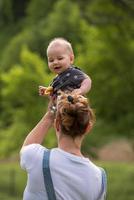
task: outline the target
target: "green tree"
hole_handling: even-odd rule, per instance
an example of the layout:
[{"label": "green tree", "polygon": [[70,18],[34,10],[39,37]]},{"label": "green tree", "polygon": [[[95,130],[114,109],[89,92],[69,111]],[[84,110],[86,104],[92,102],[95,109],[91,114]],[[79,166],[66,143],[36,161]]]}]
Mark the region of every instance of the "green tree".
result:
[{"label": "green tree", "polygon": [[42,115],[45,110],[47,98],[39,97],[38,92],[38,85],[48,85],[52,77],[47,75],[45,69],[46,65],[39,56],[31,52],[25,47],[23,47],[20,57],[20,65],[15,65],[10,69],[8,73],[3,73],[1,77],[3,83],[3,87],[1,92],[2,98],[2,103],[1,101],[2,108],[4,112],[1,115],[2,122],[1,127],[1,136],[0,134],[1,142],[1,152],[8,153],[17,149],[22,142],[22,140],[27,133],[33,126],[38,120]]},{"label": "green tree", "polygon": [[28,24],[39,23],[42,21],[44,21],[47,16],[53,11],[53,7],[55,3],[56,5],[57,0],[56,1],[54,0],[48,0],[50,1],[44,0],[31,0],[28,5],[26,9],[27,16],[26,21],[27,19]]},{"label": "green tree", "polygon": [[[97,0],[77,0],[60,0],[56,1],[52,0],[49,1],[43,0],[18,1],[14,0],[0,0],[0,25],[1,29],[0,36],[0,56],[1,60],[0,69],[0,87],[1,85],[0,95],[0,151],[7,152],[16,150],[27,132],[39,119],[47,101],[37,95],[37,86],[41,84],[48,85],[51,78],[50,73],[46,64],[45,50],[49,42],[52,38],[61,36],[66,38],[72,43],[75,53],[75,64],[81,67],[85,72],[91,76],[92,80],[92,88],[88,96],[91,100],[91,104],[96,111],[97,118],[97,122],[92,135],[85,141],[84,148],[85,152],[92,152],[93,147],[102,145],[116,137],[129,137],[133,138],[133,133],[134,129],[133,125],[134,111],[133,105],[134,97],[133,92],[134,60],[133,56],[134,48],[134,40],[133,36],[134,28],[133,24],[134,14],[134,6],[133,1]],[[50,145],[54,144],[54,138],[50,133],[49,139]],[[9,144],[15,133],[18,134],[16,140]],[[24,44],[29,48],[23,48]],[[9,150],[5,147],[9,145]],[[89,143],[91,148],[89,149]]]},{"label": "green tree", "polygon": [[[91,75],[93,82],[92,90],[90,94],[93,104],[97,111],[97,116],[101,119],[106,120],[102,124],[103,127],[106,126],[105,123],[114,126],[114,132],[122,137],[122,135],[127,136],[133,136],[133,119],[134,115],[132,114],[134,97],[132,94],[134,82],[132,77],[134,73],[133,60],[133,54],[134,50],[133,45],[134,41],[132,35],[132,19],[129,17],[127,12],[124,13],[122,8],[117,6],[110,1],[105,4],[100,6],[99,1],[94,1],[91,6],[87,6],[87,10],[90,10],[89,14],[90,18],[94,19],[94,23],[87,28],[88,34],[84,36],[85,40],[85,44],[83,47],[79,48],[79,56],[77,62],[81,65],[85,66],[85,70]],[[106,19],[108,23],[104,23],[103,19]],[[115,13],[114,17],[112,19],[112,13]],[[106,15],[109,14],[109,17]],[[126,30],[125,25],[127,28]]]}]

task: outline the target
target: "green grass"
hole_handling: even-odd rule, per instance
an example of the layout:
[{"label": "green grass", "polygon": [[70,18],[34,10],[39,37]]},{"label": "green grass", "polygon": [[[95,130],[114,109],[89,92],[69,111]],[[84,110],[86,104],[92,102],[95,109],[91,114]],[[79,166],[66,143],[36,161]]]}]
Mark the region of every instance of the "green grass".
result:
[{"label": "green grass", "polygon": [[22,170],[21,169],[18,162],[14,163],[10,163],[6,162],[8,163],[1,163],[0,166],[0,199],[5,200],[22,200],[22,197],[26,181],[26,173]]},{"label": "green grass", "polygon": [[[133,200],[134,198],[134,163],[123,163],[103,162],[98,162],[97,160],[96,164],[102,167],[106,170],[108,178],[108,191],[107,200]],[[25,187],[26,181],[26,173],[20,168],[19,163],[1,163],[0,166],[0,198],[3,200],[22,200],[22,195]]]},{"label": "green grass", "polygon": [[[107,174],[108,182],[108,186],[107,199],[110,200],[117,200],[115,199],[122,200],[133,200],[134,198],[134,163],[119,163],[113,162],[115,163],[109,162],[102,163],[101,162],[101,166],[105,168]],[[100,163],[98,163],[99,164],[100,166]]]}]

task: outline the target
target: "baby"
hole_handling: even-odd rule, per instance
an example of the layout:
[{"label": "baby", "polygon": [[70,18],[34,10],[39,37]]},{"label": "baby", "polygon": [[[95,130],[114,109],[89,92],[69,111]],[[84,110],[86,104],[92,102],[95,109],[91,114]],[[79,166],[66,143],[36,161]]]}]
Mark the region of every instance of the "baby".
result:
[{"label": "baby", "polygon": [[54,38],[49,44],[47,50],[48,65],[50,70],[57,75],[52,81],[49,87],[39,86],[39,95],[43,96],[45,95],[49,95],[56,99],[59,91],[70,92],[77,93],[75,94],[81,95],[85,95],[91,88],[91,81],[90,77],[83,72],[77,67],[73,66],[74,60],[74,55],[71,43],[66,40],[67,39],[61,38]]}]

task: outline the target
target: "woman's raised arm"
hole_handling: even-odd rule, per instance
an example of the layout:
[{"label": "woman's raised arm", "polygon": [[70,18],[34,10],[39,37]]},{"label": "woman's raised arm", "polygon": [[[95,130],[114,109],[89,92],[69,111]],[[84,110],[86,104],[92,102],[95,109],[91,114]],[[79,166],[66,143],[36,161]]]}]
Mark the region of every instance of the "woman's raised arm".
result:
[{"label": "woman's raised arm", "polygon": [[50,108],[52,104],[51,100],[48,107],[48,111],[46,113],[38,123],[31,131],[27,136],[24,141],[23,146],[24,146],[35,143],[41,144],[43,141],[48,132],[48,131],[53,125],[54,119],[55,117],[54,112],[52,112]]}]

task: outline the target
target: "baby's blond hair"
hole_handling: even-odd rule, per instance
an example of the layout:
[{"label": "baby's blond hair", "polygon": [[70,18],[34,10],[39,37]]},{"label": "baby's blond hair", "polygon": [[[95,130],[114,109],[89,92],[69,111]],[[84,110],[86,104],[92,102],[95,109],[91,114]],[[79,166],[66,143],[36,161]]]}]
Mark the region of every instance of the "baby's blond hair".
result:
[{"label": "baby's blond hair", "polygon": [[58,44],[63,45],[64,45],[71,54],[74,54],[72,46],[70,42],[64,38],[60,37],[59,37],[52,39],[49,43],[47,49],[47,55],[48,53],[49,48],[55,45],[60,45]]}]

